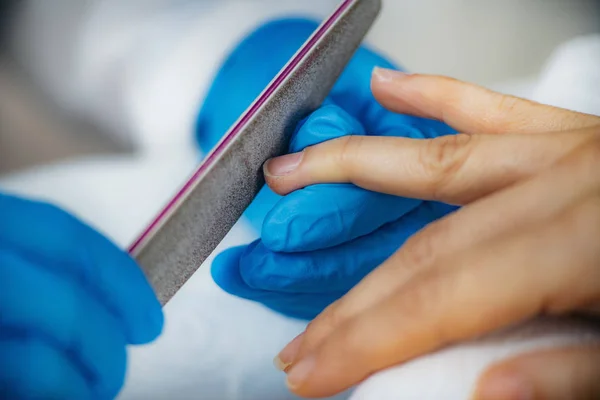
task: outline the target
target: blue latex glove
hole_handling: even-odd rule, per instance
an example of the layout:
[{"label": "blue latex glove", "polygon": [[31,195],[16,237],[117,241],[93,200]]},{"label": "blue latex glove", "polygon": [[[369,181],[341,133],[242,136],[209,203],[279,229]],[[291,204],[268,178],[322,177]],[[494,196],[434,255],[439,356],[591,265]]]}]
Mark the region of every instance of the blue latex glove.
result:
[{"label": "blue latex glove", "polygon": [[102,236],[68,214],[52,206],[0,194],[0,399],[114,399],[124,382],[126,362],[126,345],[149,343],[161,333],[163,322],[162,310],[143,274],[132,259]]},{"label": "blue latex glove", "polygon": [[[310,319],[344,294],[401,246],[406,239],[429,223],[454,210],[452,206],[370,192],[349,184],[323,184],[308,187],[281,198],[265,187],[247,211],[246,216],[259,230],[262,223],[261,238],[250,245],[231,249],[218,256],[212,266],[213,278],[220,287],[231,294],[262,303],[268,307],[291,317]],[[292,139],[289,151],[296,152],[308,146],[346,135],[379,135],[430,138],[455,132],[447,126],[436,121],[391,113],[376,103],[370,89],[371,72],[375,66],[394,68],[393,64],[363,46],[355,55],[323,106],[300,124]],[[214,144],[315,29],[317,24],[304,20],[283,20],[268,24],[247,38],[230,57],[219,74],[200,114],[198,135],[201,146],[207,148]]]}]

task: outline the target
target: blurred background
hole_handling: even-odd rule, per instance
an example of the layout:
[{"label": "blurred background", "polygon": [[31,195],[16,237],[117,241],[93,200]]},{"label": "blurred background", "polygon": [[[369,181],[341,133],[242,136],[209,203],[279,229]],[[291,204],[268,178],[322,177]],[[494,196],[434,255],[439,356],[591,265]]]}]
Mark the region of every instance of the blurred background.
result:
[{"label": "blurred background", "polygon": [[505,0],[501,1],[485,0],[386,0],[385,10],[371,35],[372,42],[416,71],[443,74],[485,85],[537,75],[545,62],[557,46],[576,36],[600,31],[600,2],[596,0]]},{"label": "blurred background", "polygon": [[[600,2],[593,0],[386,0],[383,13],[369,37],[371,43],[413,71],[444,74],[490,86],[503,82],[524,80],[537,75],[552,52],[558,45],[576,36],[600,31]],[[133,151],[135,145],[114,135],[97,134],[112,127],[116,130],[128,128],[108,123],[98,123],[98,118],[91,118],[63,104],[64,100],[55,98],[61,90],[40,90],[40,81],[31,77],[31,72],[37,72],[37,78],[52,79],[53,75],[39,74],[36,68],[42,58],[22,57],[21,50],[52,49],[52,41],[59,44],[53,56],[64,61],[70,56],[64,52],[83,30],[81,25],[87,23],[106,24],[104,31],[107,43],[111,40],[112,30],[116,25],[107,18],[93,20],[82,18],[86,5],[100,2],[55,0],[45,1],[47,6],[40,5],[41,1],[2,1],[3,48],[0,64],[0,174],[75,156]],[[44,25],[40,20],[48,21],[47,30],[54,31],[51,25],[64,10],[71,10],[72,18],[62,34],[40,36]],[[27,9],[26,3],[37,4],[26,18],[16,18],[15,9]],[[66,66],[56,74],[68,85],[72,66]],[[331,8],[335,2],[312,0],[315,9]],[[163,7],[168,15],[167,1],[152,0],[151,10]],[[269,1],[245,0],[240,3],[260,5]],[[105,113],[104,119],[118,119],[112,111]],[[170,3],[203,3],[203,0],[193,1],[170,1]],[[23,42],[23,36],[29,41],[42,41],[42,45]],[[27,31],[14,41],[14,32]],[[31,64],[23,68],[22,62],[28,58]],[[91,63],[95,56],[85,55]],[[129,2],[134,9],[138,0]],[[119,78],[123,84],[126,74]]]}]

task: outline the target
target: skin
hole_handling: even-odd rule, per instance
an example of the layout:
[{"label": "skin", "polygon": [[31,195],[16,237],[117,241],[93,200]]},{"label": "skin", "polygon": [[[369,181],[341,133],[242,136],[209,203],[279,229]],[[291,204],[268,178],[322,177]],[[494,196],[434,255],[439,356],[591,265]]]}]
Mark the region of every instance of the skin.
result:
[{"label": "skin", "polygon": [[[273,159],[265,164],[265,175],[270,188],[283,195],[308,185],[320,183],[349,182],[372,191],[462,205],[459,211],[433,223],[411,238],[394,255],[308,325],[307,330],[281,351],[275,363],[286,372],[289,388],[300,396],[313,398],[334,395],[366,379],[374,373],[460,341],[465,341],[541,315],[583,314],[600,318],[600,118],[511,97],[445,77],[403,74],[385,70],[375,70],[371,87],[378,101],[391,111],[441,120],[463,133],[429,140],[366,136],[351,136],[317,145],[299,153]],[[588,399],[600,397],[600,344],[527,354],[495,364],[483,374],[472,396],[477,399]]]}]

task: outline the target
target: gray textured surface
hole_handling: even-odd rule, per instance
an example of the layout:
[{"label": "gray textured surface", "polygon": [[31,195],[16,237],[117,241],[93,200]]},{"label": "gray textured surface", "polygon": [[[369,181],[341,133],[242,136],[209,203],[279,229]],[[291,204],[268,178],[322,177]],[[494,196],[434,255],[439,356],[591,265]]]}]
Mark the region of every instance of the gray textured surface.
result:
[{"label": "gray textured surface", "polygon": [[147,238],[132,248],[132,252],[150,280],[162,304],[167,303],[210,254],[239,218],[263,185],[262,166],[267,159],[285,152],[291,135],[299,120],[318,107],[323,101],[376,18],[381,6],[380,0],[352,0],[349,7],[301,61],[289,76],[270,97],[253,119],[249,121],[235,139],[229,143],[224,151],[161,223]]}]

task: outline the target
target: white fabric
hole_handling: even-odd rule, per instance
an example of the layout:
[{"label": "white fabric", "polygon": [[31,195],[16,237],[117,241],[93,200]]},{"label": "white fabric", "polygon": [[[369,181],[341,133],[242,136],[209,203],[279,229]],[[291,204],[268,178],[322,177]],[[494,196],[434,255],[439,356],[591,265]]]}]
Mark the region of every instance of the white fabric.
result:
[{"label": "white fabric", "polygon": [[[232,297],[219,290],[209,278],[209,260],[166,307],[167,323],[165,332],[155,344],[130,349],[130,368],[122,399],[151,399],[278,400],[293,399],[284,386],[284,377],[272,367],[271,360],[280,348],[304,328],[304,324],[275,314],[256,304]],[[196,162],[196,154],[190,147],[180,146],[184,135],[177,131],[190,122],[173,121],[180,117],[184,120],[190,116],[170,116],[174,134],[171,139],[147,127],[155,123],[163,127],[160,117],[165,111],[159,99],[140,100],[146,93],[162,94],[162,89],[150,90],[151,86],[162,87],[171,95],[181,95],[188,100],[193,96],[183,94],[164,72],[183,71],[178,63],[192,58],[172,57],[151,71],[161,71],[155,75],[149,72],[140,82],[129,87],[126,98],[139,100],[119,104],[123,115],[136,116],[122,120],[134,130],[139,129],[134,136],[151,150],[139,156],[118,156],[78,160],[32,170],[3,178],[0,187],[19,193],[52,200],[77,214],[124,246],[130,243],[143,226],[184,180]],[[457,346],[376,375],[358,387],[353,396],[353,400],[418,399],[467,399],[478,374],[490,363],[506,355],[543,346],[571,343],[600,337],[585,327],[566,322],[541,321],[485,341]],[[551,99],[569,98],[569,108],[588,109],[589,93],[600,93],[600,86],[592,87],[588,82],[598,82],[594,68],[584,69],[588,76],[569,76],[568,85],[548,84],[563,76],[565,65],[574,66],[580,65],[577,59],[563,60],[564,55],[592,59],[582,50],[571,53],[567,44],[553,59],[539,85],[519,86],[523,93]],[[241,221],[221,244],[220,249],[251,240],[254,236]],[[89,103],[98,117],[112,118],[113,114],[103,101],[97,102],[92,98]],[[154,146],[173,139],[173,146]],[[599,42],[593,40],[588,49],[594,51]],[[578,85],[579,79],[586,79],[586,85]],[[197,88],[207,85],[198,79]],[[190,110],[191,105],[177,105]]]},{"label": "white fabric", "polygon": [[552,105],[591,114],[600,115],[600,34],[596,34],[578,38],[567,43],[556,50],[544,69],[532,95],[532,99]]},{"label": "white fabric", "polygon": [[594,343],[600,340],[599,331],[588,325],[566,320],[542,319],[505,331],[482,340],[452,347],[434,354],[423,357],[403,366],[392,368],[377,374],[362,384],[352,396],[350,400],[395,400],[399,399],[416,400],[433,400],[438,399],[467,400],[473,392],[474,385],[481,373],[493,363],[518,354],[535,350],[587,343]]}]

